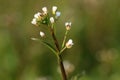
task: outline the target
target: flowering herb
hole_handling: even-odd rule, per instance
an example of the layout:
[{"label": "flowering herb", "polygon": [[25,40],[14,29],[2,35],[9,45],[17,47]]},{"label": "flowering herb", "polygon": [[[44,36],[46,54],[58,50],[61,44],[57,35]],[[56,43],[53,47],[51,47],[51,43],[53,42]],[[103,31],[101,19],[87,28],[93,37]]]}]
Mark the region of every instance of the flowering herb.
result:
[{"label": "flowering herb", "polygon": [[42,31],[40,31],[40,34],[41,38],[40,40],[39,38],[30,38],[33,40],[39,40],[45,45],[52,51],[53,51],[53,52],[56,56],[58,60],[58,64],[59,64],[62,76],[62,78],[63,80],[67,80],[67,76],[65,71],[66,71],[64,67],[62,58],[62,54],[65,49],[68,49],[72,47],[73,45],[74,44],[72,39],[70,39],[66,42],[67,35],[69,31],[71,28],[71,22],[66,22],[65,24],[66,30],[65,35],[64,35],[62,44],[60,45],[58,40],[57,39],[54,28],[55,27],[54,25],[58,18],[60,17],[61,13],[61,12],[56,10],[58,9],[57,6],[53,6],[52,9],[52,14],[51,18],[50,15],[49,15],[47,7],[43,7],[42,10],[44,12],[37,12],[34,16],[33,21],[32,19],[31,23],[36,26],[41,26],[41,24],[48,26],[48,28],[50,31],[52,39],[53,39],[54,45],[49,44],[51,43],[46,42],[43,40],[41,40],[43,38],[45,39],[46,37],[45,36],[46,34]]}]

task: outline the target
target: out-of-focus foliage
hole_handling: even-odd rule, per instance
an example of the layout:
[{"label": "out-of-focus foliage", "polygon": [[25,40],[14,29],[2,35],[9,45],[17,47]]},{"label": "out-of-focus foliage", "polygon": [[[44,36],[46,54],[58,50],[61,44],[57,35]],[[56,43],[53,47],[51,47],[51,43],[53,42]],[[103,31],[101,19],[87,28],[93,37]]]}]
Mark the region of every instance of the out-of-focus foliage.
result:
[{"label": "out-of-focus foliage", "polygon": [[[57,62],[55,56],[45,47],[40,43],[38,42],[33,41],[29,38],[34,37],[40,37],[39,32],[40,30],[45,31],[48,36],[50,35],[48,30],[44,26],[38,27],[33,26],[31,23],[34,13],[35,13],[42,10],[40,9],[45,6],[49,8],[49,11],[51,11],[51,7],[54,5],[58,6],[59,9],[62,13],[56,27],[57,34],[60,42],[60,44],[65,31],[65,27],[64,24],[67,20],[72,22],[72,26],[71,30],[69,34],[73,36],[69,36],[74,40],[74,44],[73,48],[64,52],[64,60],[67,60],[73,64],[75,68],[73,72],[69,74],[69,78],[76,78],[73,76],[75,76],[80,78],[77,80],[120,80],[120,24],[120,0],[0,0],[0,80],[44,80],[46,76],[47,77],[51,80],[60,80],[60,76],[58,70]],[[46,40],[50,41],[52,40],[48,39]]]}]

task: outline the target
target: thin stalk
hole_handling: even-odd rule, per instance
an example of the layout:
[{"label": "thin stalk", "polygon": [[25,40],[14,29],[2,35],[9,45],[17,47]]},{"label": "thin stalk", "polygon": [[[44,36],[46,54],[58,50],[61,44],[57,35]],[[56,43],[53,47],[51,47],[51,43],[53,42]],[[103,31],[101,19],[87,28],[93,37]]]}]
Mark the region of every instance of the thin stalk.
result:
[{"label": "thin stalk", "polygon": [[59,64],[62,76],[62,80],[67,80],[67,76],[65,70],[63,63],[62,57],[63,56],[59,55],[60,51],[59,44],[57,39],[55,35],[53,25],[51,26],[53,27],[50,27],[51,34],[54,41],[54,43],[56,47],[58,55],[57,56],[58,60],[58,64]]},{"label": "thin stalk", "polygon": [[66,46],[63,48],[62,49],[60,52],[60,55],[66,48]]},{"label": "thin stalk", "polygon": [[62,45],[62,49],[64,47],[66,39],[67,38],[68,30],[66,30],[63,40]]},{"label": "thin stalk", "polygon": [[54,43],[58,52],[60,52],[59,44],[54,32],[54,28],[52,27],[50,27],[51,34],[54,41]]},{"label": "thin stalk", "polygon": [[59,55],[58,64],[59,64],[62,76],[62,80],[67,80],[67,76],[65,70],[63,63],[62,57],[63,56]]}]

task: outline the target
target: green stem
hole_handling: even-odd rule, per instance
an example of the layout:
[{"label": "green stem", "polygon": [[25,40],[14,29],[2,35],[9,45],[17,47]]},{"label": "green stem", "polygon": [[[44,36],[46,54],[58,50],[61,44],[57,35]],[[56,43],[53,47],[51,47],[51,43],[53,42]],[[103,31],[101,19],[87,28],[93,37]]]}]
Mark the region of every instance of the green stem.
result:
[{"label": "green stem", "polygon": [[62,57],[63,56],[59,55],[58,64],[59,64],[62,76],[62,80],[67,80],[67,76],[65,70],[63,63]]},{"label": "green stem", "polygon": [[66,48],[66,46],[63,48],[62,49],[60,52],[60,55]]},{"label": "green stem", "polygon": [[66,30],[63,41],[62,45],[62,49],[64,47],[67,36],[68,32],[68,30]]},{"label": "green stem", "polygon": [[60,52],[59,44],[57,39],[55,35],[53,25],[51,26],[53,27],[50,27],[51,34],[54,41],[54,43],[58,52]]},{"label": "green stem", "polygon": [[63,56],[59,55],[60,51],[59,44],[57,39],[55,35],[53,26],[52,24],[52,28],[50,25],[50,29],[52,37],[54,41],[54,43],[56,47],[57,52],[58,64],[59,64],[62,76],[62,80],[67,80],[67,76],[65,70],[63,63],[62,57]]}]

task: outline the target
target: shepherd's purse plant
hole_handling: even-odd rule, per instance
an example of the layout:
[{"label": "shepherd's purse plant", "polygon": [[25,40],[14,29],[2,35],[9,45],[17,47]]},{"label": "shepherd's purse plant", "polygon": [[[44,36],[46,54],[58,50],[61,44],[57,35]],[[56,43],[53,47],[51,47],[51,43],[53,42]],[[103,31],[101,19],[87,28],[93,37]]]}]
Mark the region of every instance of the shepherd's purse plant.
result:
[{"label": "shepherd's purse plant", "polygon": [[47,39],[45,32],[41,31],[40,30],[40,34],[41,38],[31,38],[32,40],[36,40],[40,41],[50,49],[56,56],[58,61],[58,65],[60,66],[61,76],[62,76],[62,80],[68,80],[67,77],[64,65],[63,63],[62,54],[64,50],[69,49],[73,46],[73,41],[74,40],[70,39],[67,40],[68,31],[69,32],[71,28],[71,24],[73,23],[69,22],[65,22],[65,30],[66,28],[65,35],[64,34],[63,39],[62,44],[60,44],[55,33],[55,28],[57,28],[55,25],[59,18],[61,14],[60,10],[59,12],[57,6],[53,6],[52,9],[52,14],[50,15],[48,11],[47,7],[43,7],[42,10],[42,12],[37,12],[34,16],[33,20],[30,22],[34,25],[39,27],[43,27],[42,26],[41,24],[46,25],[49,30],[54,43],[54,45],[50,45],[52,44],[47,42],[43,39]]}]

